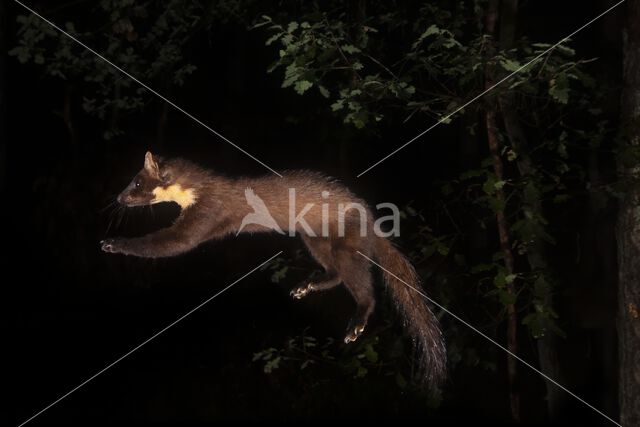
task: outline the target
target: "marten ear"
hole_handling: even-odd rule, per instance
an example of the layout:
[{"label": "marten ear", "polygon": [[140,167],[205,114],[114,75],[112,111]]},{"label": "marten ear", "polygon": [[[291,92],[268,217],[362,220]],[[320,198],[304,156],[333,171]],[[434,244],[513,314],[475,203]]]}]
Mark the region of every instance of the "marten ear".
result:
[{"label": "marten ear", "polygon": [[159,167],[151,152],[147,151],[145,155],[144,169],[153,177],[157,179],[160,179]]}]

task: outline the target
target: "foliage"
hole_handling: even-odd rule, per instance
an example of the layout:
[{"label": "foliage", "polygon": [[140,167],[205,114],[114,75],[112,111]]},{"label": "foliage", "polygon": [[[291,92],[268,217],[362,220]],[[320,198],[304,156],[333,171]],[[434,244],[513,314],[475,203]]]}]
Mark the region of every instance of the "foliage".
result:
[{"label": "foliage", "polygon": [[[510,175],[504,180],[496,179],[490,158],[481,161],[477,168],[463,171],[457,177],[439,183],[441,206],[435,215],[448,218],[450,233],[437,234],[424,222],[408,240],[418,265],[438,260],[447,263],[447,271],[435,279],[450,287],[454,281],[459,283],[460,294],[438,295],[445,306],[453,307],[465,300],[465,289],[477,288],[485,300],[496,303],[494,314],[474,323],[497,326],[507,305],[515,303],[522,314],[522,322],[535,339],[550,333],[564,335],[557,323],[558,316],[549,302],[557,284],[552,267],[537,271],[534,267],[507,274],[499,250],[485,260],[470,264],[464,254],[465,235],[456,224],[472,221],[484,229],[492,229],[494,212],[505,211],[509,220],[513,247],[521,260],[544,245],[555,245],[554,231],[544,215],[550,206],[564,203],[587,190],[584,166],[579,162],[581,151],[598,148],[610,131],[601,110],[592,106],[599,104],[594,78],[587,71],[590,60],[579,59],[569,40],[548,51],[553,45],[520,38],[511,49],[488,56],[491,38],[484,34],[481,21],[482,2],[445,2],[399,7],[393,2],[367,2],[366,11],[354,12],[344,5],[315,3],[296,15],[262,16],[253,27],[266,33],[266,46],[277,46],[277,56],[267,72],[281,71],[283,87],[306,97],[315,88],[325,101],[326,109],[357,129],[372,130],[378,121],[438,121],[449,123],[457,117],[448,115],[484,89],[484,73],[487,66],[497,70],[501,77],[518,70],[515,75],[487,96],[491,101],[508,91],[516,102],[516,112],[530,142],[525,151],[514,143],[506,129],[501,127],[502,159]],[[467,130],[476,140],[482,142],[482,123],[475,123]],[[472,115],[484,106],[479,100],[458,113]],[[497,188],[506,192],[506,203],[495,196]],[[511,283],[516,285],[517,295],[510,295],[505,287]],[[405,218],[419,215],[410,207],[405,212]]]},{"label": "foliage", "polygon": [[[184,2],[176,0],[164,0],[157,2],[137,3],[131,0],[102,0],[88,10],[83,4],[80,12],[73,9],[73,4],[66,7],[41,11],[44,16],[61,26],[63,30],[142,82],[167,96],[174,90],[184,85],[196,68],[193,59],[184,56],[192,39],[214,21],[218,22],[230,19],[244,13],[247,2],[221,1],[204,1]],[[9,54],[16,57],[21,63],[31,63],[41,66],[46,76],[60,79],[81,90],[82,108],[87,114],[108,122],[103,136],[108,139],[119,133],[118,119],[120,115],[138,112],[148,105],[153,95],[131,79],[124,76],[91,52],[56,30],[37,16],[29,14],[17,16],[17,21],[20,25],[18,45],[10,50]],[[72,16],[76,13],[82,13],[82,20],[59,22],[57,18]]]},{"label": "foliage", "polygon": [[[428,84],[435,82],[446,88],[458,85],[467,90],[472,80],[480,59],[474,56],[482,47],[483,39],[473,42],[481,45],[466,47],[456,39],[465,25],[463,17],[467,6],[458,2],[450,13],[430,4],[420,6],[419,15],[409,19],[410,10],[397,8],[391,3],[379,2],[375,15],[370,15],[357,22],[348,19],[344,11],[338,7],[327,13],[317,7],[299,19],[281,24],[264,15],[254,28],[265,27],[270,35],[266,45],[279,44],[278,59],[268,68],[269,73],[279,68],[284,68],[283,88],[293,87],[298,94],[303,94],[315,86],[323,97],[327,98],[331,110],[341,115],[345,122],[361,128],[384,119],[384,112],[391,108],[405,110],[407,120],[418,112],[437,118],[458,105],[461,98],[451,91],[433,96]],[[387,44],[399,32],[405,41],[408,37],[411,42],[401,49]],[[405,35],[408,28],[411,35]]]},{"label": "foliage", "polygon": [[379,362],[379,355],[375,348],[378,341],[377,337],[371,342],[367,342],[356,354],[352,354],[345,360],[339,360],[331,354],[336,351],[335,340],[329,336],[320,344],[317,339],[307,334],[306,328],[301,335],[289,339],[283,349],[269,348],[254,354],[253,361],[264,363],[263,369],[265,373],[270,373],[287,363],[295,365],[299,370],[303,370],[317,363],[333,364],[345,373],[355,378],[361,378],[365,376],[370,368],[382,366]]},{"label": "foliage", "polygon": [[282,348],[271,347],[254,353],[252,361],[261,365],[264,373],[270,375],[281,370],[283,375],[297,378],[302,377],[313,385],[338,379],[343,384],[346,378],[356,382],[385,378],[386,382],[395,386],[398,392],[410,390],[416,393],[424,393],[430,407],[437,407],[441,400],[439,391],[425,392],[418,383],[411,381],[411,368],[407,363],[408,359],[405,354],[402,340],[395,335],[392,322],[386,321],[383,325],[371,330],[352,345],[346,347],[331,337],[319,339],[309,334],[309,328],[305,328],[300,334],[287,339]]}]

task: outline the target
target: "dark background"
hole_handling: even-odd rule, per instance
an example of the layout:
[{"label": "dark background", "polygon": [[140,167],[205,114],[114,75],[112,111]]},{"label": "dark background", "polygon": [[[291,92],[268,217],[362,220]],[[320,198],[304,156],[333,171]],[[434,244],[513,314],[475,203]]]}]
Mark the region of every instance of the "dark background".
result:
[{"label": "dark background", "polygon": [[[178,211],[173,205],[129,212],[121,223],[109,225],[112,219],[105,207],[141,167],[146,149],[168,156],[179,155],[230,175],[259,175],[269,171],[175,110],[169,110],[166,140],[160,145],[155,137],[159,99],[127,126],[127,133],[109,142],[99,138],[93,118],[79,120],[78,140],[73,146],[61,120],[52,112],[61,108],[64,88],[59,81],[45,78],[40,70],[6,57],[6,136],[2,139],[7,169],[3,182],[3,331],[4,339],[3,388],[9,396],[2,402],[2,425],[17,425],[281,249],[289,256],[302,247],[299,241],[274,235],[244,236],[208,243],[176,259],[148,260],[103,254],[97,243],[106,236],[143,234],[169,224]],[[505,371],[457,370],[446,385],[446,397],[438,410],[430,410],[411,393],[401,393],[384,378],[334,378],[318,387],[263,373],[262,366],[251,362],[253,352],[281,344],[308,326],[315,336],[340,338],[354,306],[343,288],[297,302],[288,297],[289,289],[305,276],[304,268],[279,284],[270,283],[268,272],[256,272],[32,421],[32,425],[110,424],[124,422],[206,423],[215,421],[370,420],[420,420],[432,423],[492,424],[509,423]],[[276,170],[306,168],[333,174],[372,204],[388,201],[401,205],[411,200],[428,206],[434,181],[454,177],[460,170],[457,127],[440,126],[358,180],[355,175],[433,123],[384,125],[377,136],[353,131],[330,114],[320,97],[301,97],[281,89],[278,76],[264,72],[273,58],[261,34],[230,25],[201,40],[198,70],[173,101]],[[568,336],[561,344],[561,362],[567,369],[566,387],[608,414],[615,414],[615,368],[614,279],[597,270],[588,279],[575,272],[581,267],[563,257],[565,245],[574,245],[572,230],[558,230],[557,268],[569,284],[560,297],[563,325]],[[605,2],[528,2],[523,28],[533,38],[553,43],[605,9]],[[575,37],[581,56],[601,58],[593,66],[615,83],[620,72],[620,16],[615,12]],[[522,366],[524,413],[532,425],[546,422],[539,409],[544,391],[539,375]],[[606,421],[577,401],[568,401],[565,418],[588,425],[606,425]],[[6,1],[5,47],[15,44],[15,16],[26,12],[14,3]],[[554,215],[582,222],[579,202]],[[615,257],[613,242],[600,248],[595,255]],[[606,217],[597,233],[612,236]],[[529,359],[533,345],[522,345],[522,358]],[[610,112],[615,116],[617,94],[611,94]],[[454,319],[443,319],[445,330]],[[372,322],[381,322],[379,312]]]}]

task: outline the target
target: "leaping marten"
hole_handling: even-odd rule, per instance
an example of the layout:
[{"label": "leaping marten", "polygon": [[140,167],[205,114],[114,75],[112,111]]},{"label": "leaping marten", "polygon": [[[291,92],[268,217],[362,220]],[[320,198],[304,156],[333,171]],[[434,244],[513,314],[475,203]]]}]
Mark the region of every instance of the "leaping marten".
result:
[{"label": "leaping marten", "polygon": [[[117,198],[118,202],[128,207],[175,201],[181,208],[181,213],[173,225],[142,237],[107,239],[101,242],[102,251],[151,258],[175,256],[190,250],[206,241],[241,232],[259,232],[274,231],[300,235],[312,256],[324,267],[325,273],[321,279],[297,287],[291,293],[294,298],[302,298],[310,292],[326,290],[343,283],[355,299],[357,309],[348,326],[345,343],[355,341],[363,332],[375,304],[370,262],[357,252],[377,260],[388,270],[415,288],[420,288],[418,276],[409,261],[386,238],[375,232],[371,212],[366,203],[352,194],[347,188],[328,177],[309,171],[287,171],[283,177],[271,176],[234,179],[222,176],[182,159],[164,159],[147,152],[143,168]],[[446,374],[446,350],[438,322],[421,296],[385,271],[384,279],[412,337],[421,354],[421,378],[432,385],[441,382]]]}]

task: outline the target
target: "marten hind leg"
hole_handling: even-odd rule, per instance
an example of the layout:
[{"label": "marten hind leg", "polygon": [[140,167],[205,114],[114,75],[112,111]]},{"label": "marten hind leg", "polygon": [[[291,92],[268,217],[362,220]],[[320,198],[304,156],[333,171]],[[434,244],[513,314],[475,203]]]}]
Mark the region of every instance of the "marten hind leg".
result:
[{"label": "marten hind leg", "polygon": [[353,297],[356,303],[356,311],[349,323],[347,329],[347,334],[344,339],[345,344],[355,341],[364,331],[370,316],[375,306],[375,295],[369,263],[352,249],[349,248],[336,251],[336,256],[338,263],[338,274],[342,278],[345,285]]},{"label": "marten hind leg", "polygon": [[307,280],[291,291],[291,296],[296,299],[300,299],[307,295],[311,292],[327,290],[335,287],[341,283],[342,281],[337,272],[333,258],[331,244],[329,239],[320,237],[310,237],[303,234],[302,238],[313,258],[324,267],[325,272],[321,277],[311,281]]}]

